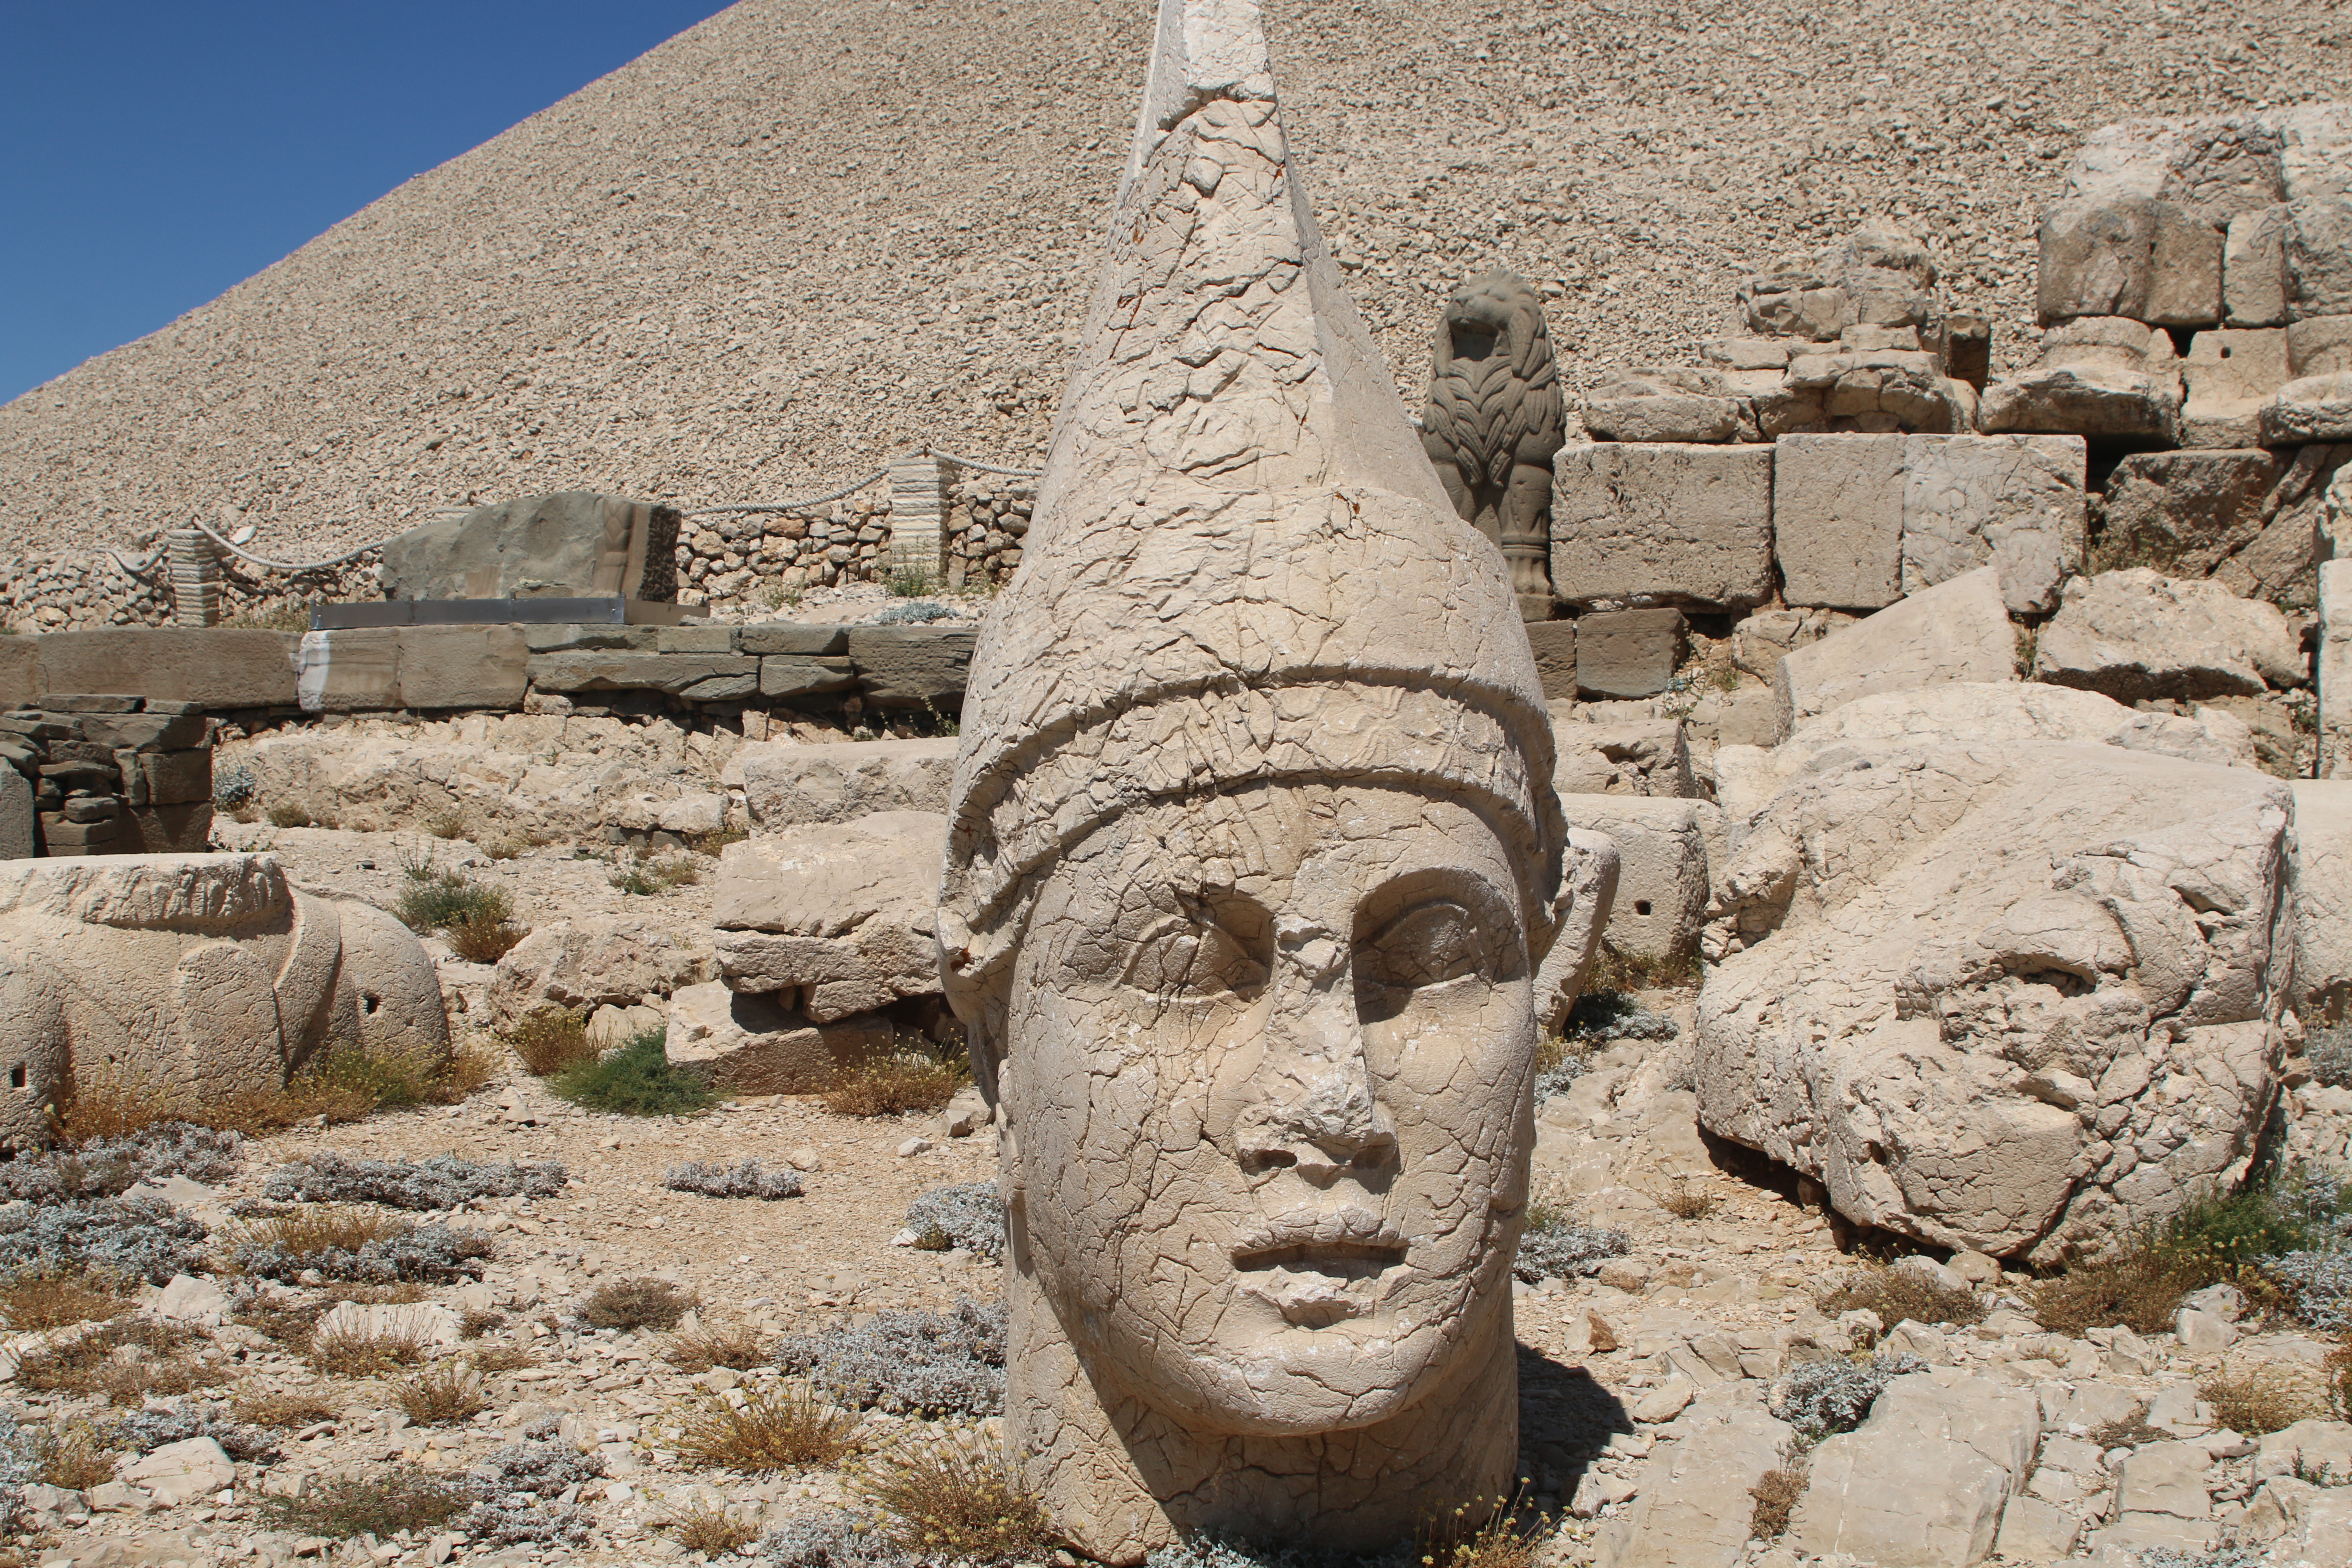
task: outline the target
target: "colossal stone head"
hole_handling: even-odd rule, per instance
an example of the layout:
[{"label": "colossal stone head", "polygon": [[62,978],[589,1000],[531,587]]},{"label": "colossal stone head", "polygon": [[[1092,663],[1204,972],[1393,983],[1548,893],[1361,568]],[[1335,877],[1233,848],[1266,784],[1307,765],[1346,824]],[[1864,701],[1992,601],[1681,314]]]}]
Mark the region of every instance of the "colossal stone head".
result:
[{"label": "colossal stone head", "polygon": [[1012,1228],[1009,1428],[1019,1468],[1078,1545],[1121,1563],[1192,1529],[1368,1545],[1391,1543],[1437,1507],[1509,1488],[1517,1436],[1508,1285],[1531,1152],[1532,975],[1569,913],[1558,903],[1568,839],[1553,790],[1549,719],[1502,558],[1448,503],[1331,265],[1289,163],[1254,3],[1165,0],[1144,110],[1078,361],[1059,414],[1023,567],[982,626],[964,710],[940,921],[942,973],[1003,1123],[1002,1177]]}]

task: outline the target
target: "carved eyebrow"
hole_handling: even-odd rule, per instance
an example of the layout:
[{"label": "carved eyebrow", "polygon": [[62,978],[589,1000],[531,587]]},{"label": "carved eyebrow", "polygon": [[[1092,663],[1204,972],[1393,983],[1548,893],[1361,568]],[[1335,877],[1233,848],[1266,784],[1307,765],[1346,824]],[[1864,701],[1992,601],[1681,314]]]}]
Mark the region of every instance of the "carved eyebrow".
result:
[{"label": "carved eyebrow", "polygon": [[1357,902],[1355,934],[1358,941],[1379,933],[1413,908],[1436,899],[1450,897],[1471,910],[1482,927],[1498,928],[1520,936],[1519,906],[1516,886],[1507,892],[1476,869],[1454,867],[1428,867],[1401,873],[1368,890]]}]

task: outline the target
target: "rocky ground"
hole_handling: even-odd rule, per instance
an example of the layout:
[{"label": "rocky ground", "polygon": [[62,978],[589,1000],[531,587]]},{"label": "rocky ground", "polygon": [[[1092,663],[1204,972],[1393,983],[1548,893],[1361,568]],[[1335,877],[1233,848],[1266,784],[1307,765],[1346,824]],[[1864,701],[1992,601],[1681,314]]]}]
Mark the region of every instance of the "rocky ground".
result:
[{"label": "rocky ground", "polygon": [[[984,1124],[961,1137],[933,1114],[847,1118],[806,1096],[740,1099],[692,1118],[622,1118],[579,1110],[511,1059],[466,1101],[249,1140],[233,1174],[162,1184],[162,1194],[215,1227],[215,1249],[256,1211],[272,1173],[326,1153],[388,1161],[561,1162],[570,1181],[551,1195],[478,1199],[459,1212],[379,1215],[481,1231],[494,1248],[478,1280],[374,1289],[244,1280],[216,1268],[145,1296],[139,1312],[187,1325],[218,1386],[145,1401],[151,1410],[311,1405],[261,1463],[186,1438],[123,1462],[110,1483],[30,1490],[31,1561],[53,1568],[180,1563],[631,1563],[681,1558],[684,1522],[725,1512],[747,1541],[841,1503],[845,1477],[831,1465],[751,1474],[698,1465],[679,1452],[677,1417],[774,1377],[773,1370],[681,1367],[679,1333],[587,1329],[580,1319],[602,1288],[651,1279],[694,1298],[680,1331],[744,1329],[762,1342],[1001,1296],[996,1260],[897,1244],[908,1204],[925,1190],[992,1176],[994,1135]],[[2224,1286],[2180,1336],[2050,1332],[2032,1318],[2030,1282],[1978,1255],[1874,1265],[1793,1179],[1699,1134],[1686,1082],[1692,993],[1645,992],[1634,1021],[1551,1082],[1540,1125],[1538,1189],[1564,1223],[1569,1253],[1529,1251],[1517,1286],[1523,1475],[1556,1521],[1539,1555],[1551,1563],[1838,1565],[1869,1561],[1870,1506],[1953,1517],[1964,1533],[1982,1499],[1984,1452],[2000,1448],[2034,1506],[2009,1505],[2000,1560],[2053,1563],[2077,1548],[2111,1565],[2156,1544],[2194,1552],[2230,1536],[2300,1552],[2352,1497],[2352,1426],[2321,1419],[2326,1342],[2252,1312]],[[341,1541],[288,1524],[281,1500],[322,1498],[346,1478],[475,1472],[520,1443],[595,1461],[523,1511],[572,1521],[569,1542],[502,1542],[463,1516],[429,1530]],[[1790,1380],[1809,1362],[1868,1380],[1875,1348],[1883,1394],[1870,1445],[1919,1441],[1920,1423],[1970,1444],[1910,1465],[1898,1500],[1847,1486],[1842,1512],[1808,1496],[1776,1539],[1753,1494],[1795,1470],[1824,1399]],[[441,860],[507,889],[524,921],[624,906],[679,928],[708,924],[707,887],[626,896],[606,885],[609,868],[553,847],[496,862],[463,842],[435,844]],[[292,828],[273,844],[295,879],[392,904],[415,837]],[[437,1338],[423,1363],[362,1377],[322,1373],[283,1322],[337,1296],[357,1299],[366,1325]],[[800,1174],[802,1195],[766,1201],[669,1191],[664,1173],[687,1158],[726,1166],[749,1156]],[[486,1410],[451,1426],[411,1419],[400,1391],[440,1369],[479,1366]],[[2222,1373],[2294,1402],[2309,1420],[2242,1435],[2207,1394]],[[119,1418],[100,1395],[11,1391],[26,1426],[62,1429]],[[489,973],[436,947],[448,990],[481,1019]],[[918,1417],[858,1411],[857,1447],[886,1451],[913,1435]],[[1828,1437],[1811,1467],[1855,1466],[1854,1438]],[[966,1413],[925,1429],[988,1436],[986,1419]],[[41,1337],[9,1342],[10,1371]]]},{"label": "rocky ground", "polygon": [[[746,0],[476,150],[414,180],[215,301],[0,408],[0,551],[122,546],[186,515],[254,521],[262,554],[301,560],[378,539],[450,507],[537,491],[593,488],[705,506],[830,492],[918,441],[1018,467],[1038,456],[1085,306],[1141,80],[1152,7],[1139,0],[1048,0],[1003,6]],[[1738,275],[1882,216],[1917,228],[1939,251],[1952,307],[1990,316],[2001,364],[2031,358],[2035,215],[2088,130],[2131,116],[2209,114],[2345,95],[2347,30],[2335,11],[2282,1],[2084,6],[2035,0],[1965,12],[1911,1],[1854,11],[1638,0],[1598,9],[1551,0],[1500,10],[1469,0],[1267,5],[1287,123],[1349,284],[1409,401],[1419,402],[1437,309],[1460,279],[1500,264],[1542,283],[1571,391],[1625,363],[1688,363],[1696,338],[1723,330]]]}]

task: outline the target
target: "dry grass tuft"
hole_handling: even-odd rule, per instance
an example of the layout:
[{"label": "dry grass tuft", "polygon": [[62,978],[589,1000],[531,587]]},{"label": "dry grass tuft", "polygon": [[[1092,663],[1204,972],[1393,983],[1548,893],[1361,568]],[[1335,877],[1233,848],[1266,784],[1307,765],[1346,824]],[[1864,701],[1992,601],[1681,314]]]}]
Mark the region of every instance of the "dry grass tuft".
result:
[{"label": "dry grass tuft", "polygon": [[825,1106],[836,1114],[866,1117],[941,1110],[951,1099],[965,1076],[959,1065],[920,1052],[902,1052],[841,1070],[823,1096]]},{"label": "dry grass tuft", "polygon": [[60,1436],[45,1435],[36,1439],[35,1458],[37,1479],[44,1484],[70,1490],[81,1491],[113,1480],[117,1452],[103,1446],[87,1423],[75,1423]]},{"label": "dry grass tuft", "polygon": [[224,1237],[226,1251],[232,1255],[238,1247],[280,1247],[298,1256],[315,1253],[331,1247],[355,1252],[369,1243],[401,1235],[413,1228],[410,1222],[366,1208],[304,1205],[234,1227]]},{"label": "dry grass tuft", "polygon": [[19,1273],[0,1282],[0,1327],[18,1332],[49,1330],[83,1322],[118,1319],[131,1310],[132,1304],[112,1277],[101,1273],[53,1268]]},{"label": "dry grass tuft", "polygon": [[585,1300],[577,1316],[590,1328],[626,1331],[647,1327],[665,1331],[674,1329],[686,1313],[697,1306],[698,1297],[666,1282],[646,1278],[633,1278],[601,1286]]},{"label": "dry grass tuft", "polygon": [[494,964],[530,933],[503,914],[485,910],[470,913],[444,927],[443,936],[457,957],[473,963]]},{"label": "dry grass tuft", "polygon": [[1855,1275],[1820,1298],[1819,1308],[1829,1316],[1860,1309],[1874,1311],[1888,1329],[1906,1319],[1925,1324],[1944,1323],[1965,1327],[1983,1321],[1988,1307],[1973,1290],[1945,1288],[1921,1273],[1871,1262]]},{"label": "dry grass tuft", "polygon": [[594,1059],[599,1053],[585,1037],[585,1014],[573,1010],[548,1005],[535,1010],[511,1025],[502,1037],[530,1073],[543,1078]]},{"label": "dry grass tuft", "polygon": [[[1480,1496],[1460,1504],[1421,1531],[1420,1563],[1430,1568],[1535,1568],[1546,1543],[1546,1525],[1541,1517],[1522,1507],[1519,1500]],[[1482,1521],[1474,1526],[1469,1521],[1483,1515]]]},{"label": "dry grass tuft", "polygon": [[2122,1247],[2029,1287],[2026,1297],[2034,1317],[2045,1329],[2078,1338],[2094,1327],[2126,1326],[2143,1335],[2169,1331],[2181,1296],[2202,1283],[2195,1268],[2145,1245]]},{"label": "dry grass tuft", "polygon": [[713,1558],[735,1552],[759,1537],[759,1530],[730,1518],[723,1511],[698,1498],[676,1515],[669,1528],[677,1545],[688,1552],[698,1552]]},{"label": "dry grass tuft", "polygon": [[676,1336],[665,1351],[666,1358],[683,1372],[699,1373],[719,1365],[741,1372],[767,1363],[767,1351],[758,1332],[747,1325],[709,1323]]},{"label": "dry grass tuft", "polygon": [[269,1524],[298,1533],[345,1539],[364,1533],[384,1539],[403,1531],[425,1534],[471,1507],[478,1494],[463,1479],[404,1465],[377,1475],[313,1478],[317,1483],[299,1499],[265,1498],[260,1500]]},{"label": "dry grass tuft", "polygon": [[499,1312],[468,1308],[462,1315],[460,1321],[460,1336],[468,1340],[478,1339],[488,1332],[504,1328],[508,1321],[505,1315]]},{"label": "dry grass tuft", "polygon": [[716,1392],[698,1398],[680,1413],[677,1452],[688,1464],[751,1473],[787,1470],[835,1463],[850,1451],[856,1421],[845,1414],[826,1408],[805,1385],[765,1382],[741,1387],[740,1406]]},{"label": "dry grass tuft", "polygon": [[52,1114],[60,1141],[76,1144],[92,1139],[126,1139],[152,1125],[185,1118],[182,1097],[173,1086],[149,1078],[126,1066],[104,1062],[77,1067],[60,1108]]},{"label": "dry grass tuft", "polygon": [[417,1365],[425,1361],[429,1348],[422,1336],[415,1333],[370,1333],[343,1330],[313,1334],[307,1353],[310,1365],[324,1374],[357,1378],[375,1375],[399,1367]]},{"label": "dry grass tuft", "polygon": [[318,1055],[280,1088],[246,1091],[213,1099],[190,1098],[175,1088],[108,1064],[79,1070],[52,1121],[62,1142],[125,1137],[161,1121],[181,1121],[257,1137],[323,1116],[331,1124],[354,1121],[379,1109],[431,1102],[455,1104],[482,1086],[502,1065],[496,1054],[478,1046],[449,1053],[406,1052],[363,1047],[346,1047]]},{"label": "dry grass tuft", "polygon": [[1748,1492],[1754,1501],[1750,1522],[1750,1537],[1766,1542],[1778,1539],[1786,1532],[1795,1506],[1806,1485],[1806,1473],[1800,1468],[1781,1468],[1766,1472]]},{"label": "dry grass tuft", "polygon": [[274,1429],[293,1429],[338,1419],[338,1411],[311,1394],[263,1390],[240,1395],[232,1402],[231,1417],[236,1423]]},{"label": "dry grass tuft", "polygon": [[1693,1188],[1686,1178],[1678,1178],[1674,1191],[1661,1200],[1663,1206],[1672,1215],[1680,1219],[1693,1221],[1703,1219],[1712,1213],[1716,1201],[1711,1194]]},{"label": "dry grass tuft", "polygon": [[2326,1415],[2316,1402],[2268,1370],[2257,1367],[2239,1374],[2218,1373],[2199,1383],[2198,1396],[2211,1405],[2218,1425],[2248,1436],[2262,1436],[2283,1429],[2300,1420]]},{"label": "dry grass tuft", "polygon": [[1038,1500],[1023,1488],[1000,1453],[975,1453],[950,1441],[911,1443],[877,1458],[856,1477],[856,1489],[891,1518],[891,1542],[911,1556],[965,1558],[992,1563],[1042,1560],[1057,1543]]},{"label": "dry grass tuft", "polygon": [[530,1350],[519,1344],[491,1345],[475,1352],[471,1358],[474,1367],[486,1375],[516,1371],[539,1364],[538,1357]]},{"label": "dry grass tuft", "polygon": [[400,1384],[396,1391],[396,1400],[412,1423],[420,1426],[446,1426],[464,1422],[490,1406],[482,1391],[481,1373],[462,1364],[448,1363]]},{"label": "dry grass tuft", "polygon": [[226,1383],[227,1375],[183,1353],[202,1336],[192,1328],[125,1315],[63,1344],[27,1352],[17,1365],[16,1381],[28,1391],[103,1395],[116,1405],[136,1405],[150,1394],[165,1397]]},{"label": "dry grass tuft", "polygon": [[1642,951],[1621,952],[1604,943],[1594,962],[1584,989],[1590,994],[1607,992],[1633,993],[1654,989],[1675,989],[1696,984],[1699,977],[1696,958],[1690,952],[1663,955]]}]

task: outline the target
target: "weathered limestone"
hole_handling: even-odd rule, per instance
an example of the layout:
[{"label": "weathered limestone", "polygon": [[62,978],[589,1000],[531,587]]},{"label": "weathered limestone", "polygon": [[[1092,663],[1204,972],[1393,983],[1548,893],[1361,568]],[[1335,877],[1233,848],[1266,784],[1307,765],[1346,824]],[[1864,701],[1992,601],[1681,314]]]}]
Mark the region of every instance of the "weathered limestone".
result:
[{"label": "weathered limestone", "polygon": [[1578,618],[1576,651],[1580,694],[1609,700],[1649,697],[1666,689],[1680,662],[1685,642],[1685,623],[1680,611],[1670,607],[1589,613]]},{"label": "weathered limestone", "polygon": [[2042,433],[2149,439],[2169,444],[2176,438],[2181,398],[2177,359],[2165,331],[2117,315],[2075,320],[2045,332],[2037,366],[2011,379],[1989,385],[1979,407],[1979,426],[1988,433]]},{"label": "weathered limestone", "polygon": [[2290,934],[2284,858],[2293,795],[2280,780],[2121,748],[2004,740],[1989,745],[1849,742],[1788,784],[1759,814],[1716,882],[1747,944],[1714,968],[1699,1000],[1696,1072],[1702,1124],[1814,1175],[1850,1219],[1999,1257],[2050,1258],[2168,1215],[2190,1193],[2243,1172],[2275,1092]]},{"label": "weathered limestone", "polygon": [[2303,199],[2288,203],[2284,211],[2282,227],[2287,313],[2292,321],[2352,314],[2352,199]]},{"label": "weathered limestone", "polygon": [[2311,442],[2352,442],[2352,371],[2303,377],[2287,383],[2273,399],[2263,406],[2261,416],[2262,439],[2268,445],[2289,446]]},{"label": "weathered limestone", "polygon": [[2242,597],[2264,599],[2289,608],[2309,609],[2316,604],[2315,542],[2322,536],[2324,497],[2330,481],[2352,455],[2352,447],[2315,445],[2280,454],[2260,449],[2133,454],[2113,470],[2101,509],[2102,554],[2116,563],[2153,566],[2176,578],[2211,577]]},{"label": "weathered limestone", "polygon": [[880,1008],[906,997],[940,992],[933,927],[946,819],[933,813],[885,811],[843,824],[792,828],[726,847],[714,890],[712,917],[720,973],[730,988],[746,993],[791,993],[806,1017],[821,1025]]},{"label": "weathered limestone", "polygon": [[1709,896],[1707,848],[1697,805],[1689,800],[1622,794],[1583,795],[1562,792],[1562,808],[1576,826],[1605,835],[1617,849],[1621,868],[1603,940],[1617,952],[1661,959],[1686,956],[1696,950]]},{"label": "weathered limestone", "polygon": [[1598,723],[1555,722],[1556,760],[1554,787],[1562,795],[1621,795],[1683,798],[1697,796],[1685,726],[1674,719]]},{"label": "weathered limestone", "polygon": [[804,824],[844,822],[878,812],[937,812],[945,808],[958,746],[952,738],[802,744],[778,742],[747,745],[740,755],[748,807],[754,821],[765,831]]},{"label": "weathered limestone", "polygon": [[1578,692],[1576,638],[1576,622],[1570,618],[1526,624],[1545,700],[1574,700]]},{"label": "weathered limestone", "polygon": [[742,1094],[818,1092],[833,1084],[839,1071],[890,1052],[896,1033],[888,1018],[863,1015],[824,1025],[793,1009],[777,994],[739,992],[719,981],[679,988],[667,1001],[665,1049],[670,1062],[693,1065],[714,1083]]},{"label": "weathered limestone", "polygon": [[1783,735],[1797,722],[1862,697],[1952,683],[2008,681],[2017,679],[2016,640],[2002,599],[1997,569],[1988,566],[1953,578],[1785,656],[1774,677],[1774,688]]},{"label": "weathered limestone", "polygon": [[[846,640],[849,659],[859,674],[859,684],[867,700],[879,708],[952,712],[961,705],[976,633],[967,627],[916,626],[862,626],[850,628]],[[763,689],[770,681],[763,668]]]},{"label": "weathered limestone", "polygon": [[1789,1544],[1809,1555],[1842,1553],[1892,1568],[1969,1568],[1991,1552],[2009,1497],[2021,1489],[2035,1456],[2042,1418],[2034,1394],[1991,1381],[1941,1371],[1896,1378],[1880,1394],[1863,1427],[1825,1440],[1813,1454],[1807,1487],[1790,1516]]},{"label": "weathered limestone", "polygon": [[[303,634],[296,652],[297,700],[307,712],[344,712],[403,709],[513,708],[521,703],[530,677],[542,663],[530,654],[520,627],[510,626],[435,626],[346,629]],[[578,689],[551,679],[545,683],[548,689]]]},{"label": "weathered limestone", "polygon": [[2318,773],[2323,778],[2352,778],[2352,557],[2325,561],[2317,570],[2318,647],[2314,675],[2318,695],[2319,749]]},{"label": "weathered limestone", "polygon": [[2061,582],[2081,567],[2085,549],[2084,443],[2072,437],[1905,437],[1903,451],[1902,585],[1912,595],[1990,563],[1997,567],[2003,603],[2014,613],[2054,608]]},{"label": "weathered limestone", "polygon": [[1438,1508],[1509,1490],[1517,1447],[1508,1268],[1525,1195],[1536,1029],[1529,980],[1557,939],[1563,864],[1574,858],[1552,790],[1550,729],[1515,591],[1496,549],[1463,525],[1407,424],[1380,357],[1341,290],[1286,151],[1255,6],[1245,0],[1164,0],[1136,146],[1111,218],[1107,262],[1052,440],[1021,570],[988,611],[964,707],[937,938],[948,997],[971,1031],[976,1078],[996,1110],[1010,1228],[1006,1432],[1019,1474],[1079,1551],[1125,1564],[1192,1530],[1354,1551],[1390,1545]]},{"label": "weathered limestone", "polygon": [[2274,327],[2287,322],[2284,243],[2285,208],[2281,204],[2240,213],[2231,219],[2225,235],[2223,257],[2224,315],[2230,326],[2244,328]]},{"label": "weathered limestone", "polygon": [[1597,1543],[1596,1568],[1733,1568],[1745,1556],[1751,1510],[1748,1492],[1769,1472],[1780,1467],[1796,1436],[1792,1427],[1756,1409],[1732,1409],[1692,1423],[1693,1430],[1673,1447],[1652,1458],[1643,1489],[1629,1509],[1605,1527]]},{"label": "weathered limestone", "polygon": [[549,1005],[589,1014],[601,1007],[636,1005],[719,977],[709,934],[699,929],[648,918],[596,916],[541,923],[499,961],[488,1000],[501,1026]]},{"label": "weathered limestone", "polygon": [[1601,600],[1654,604],[1685,603],[1744,610],[1769,598],[1772,588],[1772,447],[1611,443],[1582,443],[1559,448],[1555,460],[1551,506],[1551,578],[1560,597],[1580,605]]},{"label": "weathered limestone", "polygon": [[296,635],[256,629],[124,628],[5,639],[19,657],[38,659],[37,675],[16,699],[26,701],[43,692],[131,692],[149,698],[194,702],[212,711],[291,705],[297,701]]},{"label": "weathered limestone", "polygon": [[425,523],[384,543],[378,573],[390,598],[415,599],[618,596],[666,602],[676,595],[674,552],[680,520],[678,512],[658,504],[576,491],[521,498]]},{"label": "weathered limestone", "polygon": [[1773,473],[1773,524],[1785,598],[1792,605],[1876,609],[1901,598],[1904,444],[1899,437],[1793,435],[1776,443]]},{"label": "weathered limestone", "polygon": [[1429,395],[1423,419],[1423,444],[1459,514],[1503,550],[1526,620],[1541,622],[1551,615],[1549,564],[1553,456],[1563,441],[1563,405],[1552,349],[1539,300],[1524,279],[1497,270],[1465,283],[1452,295],[1436,327]]},{"label": "weathered limestone", "polygon": [[2070,581],[2060,611],[2038,634],[2033,664],[2034,679],[2102,692],[2122,701],[2261,694],[2271,687],[2302,685],[2309,679],[2298,648],[2278,607],[2263,601],[2238,598],[2217,581],[2171,579],[2147,568],[2133,568]]},{"label": "weathered limestone", "polygon": [[2185,393],[2180,428],[2182,445],[2192,447],[2239,448],[2255,447],[2261,439],[2261,409],[2288,380],[2286,332],[2276,331],[2212,331],[2199,332],[2180,363]]},{"label": "weathered limestone", "polygon": [[1740,405],[1719,372],[1679,367],[1644,366],[1609,372],[1584,400],[1580,417],[1589,433],[1605,441],[1629,443],[1717,443],[1736,440],[1740,431]]},{"label": "weathered limestone", "polygon": [[85,1071],[107,1064],[175,1098],[215,1100],[282,1087],[289,1072],[323,1051],[345,1045],[436,1056],[448,1050],[449,1034],[432,962],[412,932],[373,906],[294,892],[273,857],[226,854],[18,859],[0,862],[0,1065],[10,1076],[0,1099],[0,1138],[15,1148],[40,1145],[51,1132],[47,1114],[78,1065]]}]

